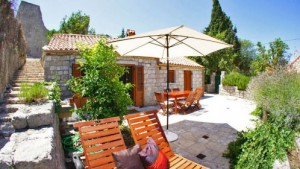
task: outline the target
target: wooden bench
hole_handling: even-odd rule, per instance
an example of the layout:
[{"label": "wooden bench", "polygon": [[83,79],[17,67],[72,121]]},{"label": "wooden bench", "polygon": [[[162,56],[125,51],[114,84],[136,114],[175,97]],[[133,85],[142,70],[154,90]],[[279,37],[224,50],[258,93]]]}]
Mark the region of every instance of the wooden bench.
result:
[{"label": "wooden bench", "polygon": [[[126,149],[125,143],[120,130],[119,125],[120,117],[113,117],[94,121],[80,122],[74,124],[73,126],[79,130],[80,137],[85,157],[85,162],[86,168],[93,169],[100,168],[111,169],[116,167],[111,153],[120,151]],[[159,147],[166,155],[169,159],[170,164],[170,168],[187,169],[205,169],[207,168],[183,157],[174,153],[171,148],[167,140],[157,116],[157,109],[152,111],[144,112],[125,116],[129,124],[133,138],[136,144],[140,144],[143,149],[146,144],[149,137],[152,137],[153,139]]]},{"label": "wooden bench", "polygon": [[120,130],[119,125],[120,117],[112,117],[114,118],[99,119],[101,120],[82,122],[76,123],[72,126],[79,129],[79,132],[82,145],[84,151],[86,168],[92,169],[101,168],[110,169],[115,168],[114,160],[112,156],[112,152],[117,152],[126,149],[125,143]]},{"label": "wooden bench", "polygon": [[152,137],[153,139],[159,147],[162,152],[164,152],[169,159],[170,164],[170,168],[187,169],[207,169],[207,167],[205,167],[174,153],[171,148],[170,145],[167,140],[157,115],[158,110],[154,110],[150,111],[144,112],[123,116],[128,122],[131,131],[135,144],[139,144],[143,149],[146,145],[147,141],[149,137]]}]

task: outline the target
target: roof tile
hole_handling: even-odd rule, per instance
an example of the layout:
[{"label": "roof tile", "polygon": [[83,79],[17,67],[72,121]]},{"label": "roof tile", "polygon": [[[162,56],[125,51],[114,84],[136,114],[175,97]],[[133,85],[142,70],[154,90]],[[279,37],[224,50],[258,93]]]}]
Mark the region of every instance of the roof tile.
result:
[{"label": "roof tile", "polygon": [[[43,48],[45,52],[58,52],[56,51],[63,52],[75,52],[78,50],[77,47],[77,43],[81,42],[82,43],[91,46],[95,45],[103,36],[91,35],[70,34],[54,34],[54,35],[48,45],[44,46]],[[170,64],[173,65],[189,66],[196,67],[204,67],[199,64],[185,57],[178,57],[176,58],[170,58]],[[161,58],[160,61],[161,64],[167,64],[166,59]]]}]

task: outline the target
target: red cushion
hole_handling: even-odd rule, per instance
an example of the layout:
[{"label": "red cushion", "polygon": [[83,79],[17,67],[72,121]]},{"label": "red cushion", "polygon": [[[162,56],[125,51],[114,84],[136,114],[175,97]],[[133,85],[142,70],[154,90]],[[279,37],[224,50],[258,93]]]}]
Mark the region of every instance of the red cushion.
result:
[{"label": "red cushion", "polygon": [[167,156],[161,151],[160,150],[158,156],[156,160],[152,165],[148,166],[145,167],[148,169],[168,169],[169,167],[169,162]]},{"label": "red cushion", "polygon": [[140,156],[144,166],[148,169],[165,169],[169,168],[169,163],[168,159],[164,153],[159,150],[159,148],[153,139],[150,137],[147,141],[146,147],[140,152],[139,153]]}]

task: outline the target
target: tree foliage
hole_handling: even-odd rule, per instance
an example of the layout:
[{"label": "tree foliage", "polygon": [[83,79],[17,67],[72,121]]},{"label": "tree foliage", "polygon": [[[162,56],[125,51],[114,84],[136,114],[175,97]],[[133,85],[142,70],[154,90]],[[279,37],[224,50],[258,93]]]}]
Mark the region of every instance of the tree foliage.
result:
[{"label": "tree foliage", "polygon": [[78,63],[80,63],[81,71],[84,71],[85,76],[78,78],[72,78],[69,82],[72,90],[76,93],[81,93],[81,95],[90,98],[84,106],[75,111],[84,119],[97,119],[118,116],[122,117],[127,110],[127,106],[133,103],[132,102],[128,91],[131,87],[131,84],[124,84],[118,79],[124,74],[125,68],[117,64],[117,55],[114,51],[112,46],[107,46],[105,40],[101,40],[98,44],[91,48],[82,45],[78,48],[80,48],[80,57],[82,61]]},{"label": "tree foliage", "polygon": [[249,40],[247,40],[243,39],[245,40],[240,40],[241,45],[240,54],[240,69],[241,73],[243,73],[249,75],[251,74],[251,65],[253,60],[255,59],[256,55],[256,50],[255,45]]},{"label": "tree foliage", "polygon": [[68,33],[79,34],[95,34],[95,31],[92,27],[90,30],[89,26],[90,22],[90,18],[88,15],[84,14],[80,11],[72,13],[70,17],[65,16],[62,21],[60,25],[60,29],[59,32],[61,33],[65,33],[70,34]]},{"label": "tree foliage", "polygon": [[88,15],[84,14],[80,11],[79,11],[72,13],[70,17],[65,16],[62,21],[61,21],[59,30],[52,29],[47,32],[47,38],[48,42],[50,41],[53,35],[57,33],[74,34],[85,34],[83,35],[90,34],[95,35],[96,33],[94,28],[90,28],[90,18]]},{"label": "tree foliage", "polygon": [[210,24],[206,29],[205,27],[204,33],[233,45],[233,48],[220,51],[211,54],[205,57],[197,57],[196,61],[205,66],[208,74],[215,72],[219,73],[221,69],[222,70],[230,71],[234,69],[237,69],[240,63],[239,57],[240,47],[240,43],[236,34],[237,30],[233,25],[230,19],[223,11],[218,0],[213,0],[213,5]]},{"label": "tree foliage", "polygon": [[272,70],[276,69],[286,66],[290,57],[290,56],[287,51],[289,48],[287,44],[283,42],[280,38],[276,38],[274,42],[269,43],[269,49],[265,49],[267,48],[260,42],[257,43],[257,53],[251,65],[251,71],[253,75],[256,75],[267,70]]},{"label": "tree foliage", "polygon": [[122,28],[121,35],[118,36],[118,38],[125,38],[126,36],[124,28]]}]

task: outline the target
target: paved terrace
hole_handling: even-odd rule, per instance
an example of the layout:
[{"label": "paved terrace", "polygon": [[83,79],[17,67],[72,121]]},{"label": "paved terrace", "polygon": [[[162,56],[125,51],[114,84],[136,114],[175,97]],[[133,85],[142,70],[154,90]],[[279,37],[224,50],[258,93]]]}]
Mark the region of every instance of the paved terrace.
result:
[{"label": "paved terrace", "polygon": [[[229,160],[221,156],[227,148],[228,143],[234,140],[237,136],[236,132],[244,130],[248,128],[254,128],[254,123],[250,120],[256,118],[249,114],[254,110],[256,106],[253,102],[246,100],[228,96],[222,96],[211,94],[206,94],[200,101],[202,109],[186,115],[171,115],[169,118],[169,130],[179,135],[179,139],[171,143],[172,148],[176,153],[180,154],[189,159],[204,165],[213,169],[229,169]],[[158,115],[162,125],[166,128],[166,116]],[[158,108],[156,105],[139,109],[139,111],[149,110]]]}]

